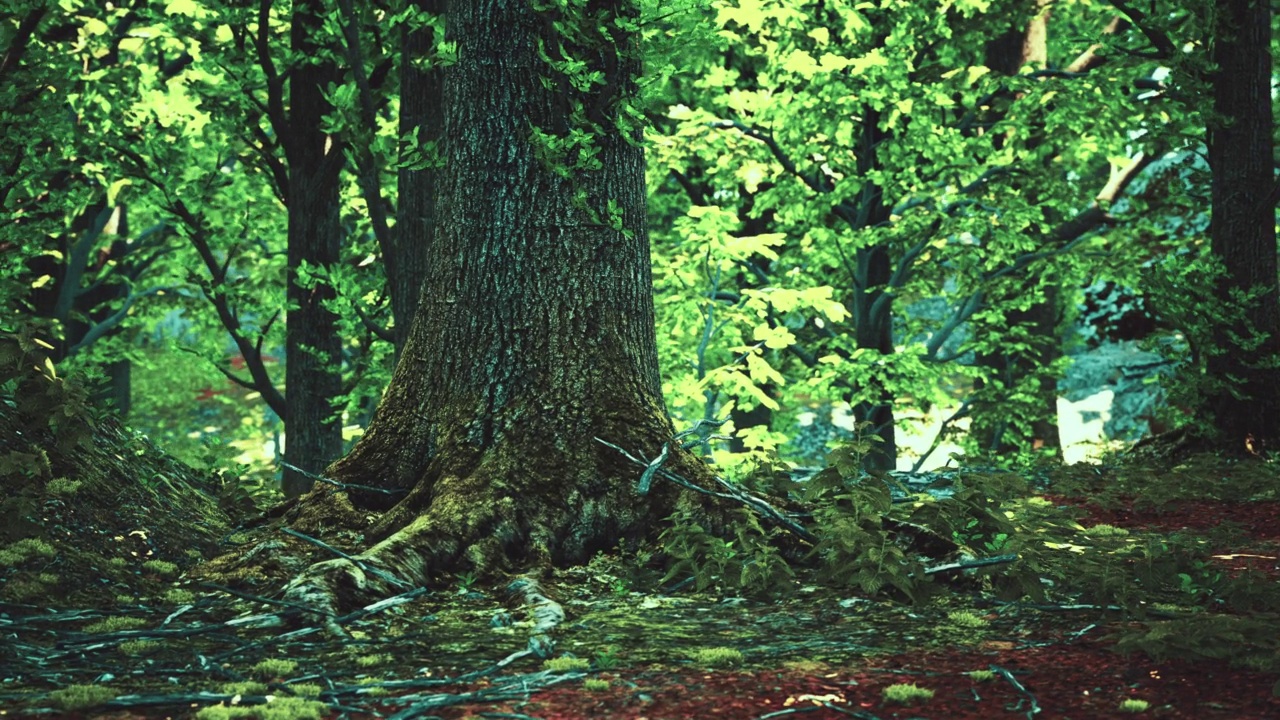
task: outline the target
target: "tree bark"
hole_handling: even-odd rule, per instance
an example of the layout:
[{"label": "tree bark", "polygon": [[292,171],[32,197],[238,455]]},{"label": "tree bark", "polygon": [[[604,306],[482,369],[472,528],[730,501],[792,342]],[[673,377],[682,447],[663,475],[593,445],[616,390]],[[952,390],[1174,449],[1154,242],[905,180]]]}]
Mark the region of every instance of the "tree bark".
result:
[{"label": "tree bark", "polygon": [[[1233,291],[1254,289],[1263,293],[1243,309],[1244,327],[1222,328],[1216,338],[1219,353],[1209,359],[1209,375],[1232,386],[1220,390],[1210,402],[1223,443],[1234,452],[1258,452],[1280,446],[1280,372],[1259,367],[1280,357],[1280,290],[1277,286],[1277,250],[1275,228],[1275,195],[1268,192],[1277,185],[1273,165],[1273,114],[1271,92],[1271,11],[1268,3],[1251,0],[1226,0],[1217,4],[1211,58],[1218,69],[1213,80],[1214,115],[1222,120],[1209,126],[1208,153],[1212,174],[1211,248],[1224,264],[1227,274],[1218,287],[1219,298],[1231,307]],[[1267,335],[1261,347],[1252,351],[1242,348],[1238,339],[1256,333]]]},{"label": "tree bark", "polygon": [[[331,266],[339,261],[340,236],[340,175],[344,153],[338,140],[322,131],[322,117],[332,110],[322,90],[341,77],[331,62],[314,60],[319,48],[315,35],[321,32],[322,3],[317,0],[301,0],[295,4],[292,32],[292,46],[303,58],[290,75],[289,137],[284,141],[289,167],[288,208],[288,272],[286,328],[286,463],[316,474],[342,453],[341,424],[329,402],[341,392],[342,343],[337,331],[337,316],[322,305],[336,296],[332,287],[322,282],[307,290],[299,284],[299,270],[304,262],[313,266]],[[286,467],[282,480],[285,496],[296,497],[310,489],[312,482],[307,476]]]},{"label": "tree bark", "polygon": [[[408,340],[411,324],[418,305],[434,236],[437,166],[430,166],[419,169],[401,168],[398,179],[397,223],[393,237],[396,250],[394,258],[388,258],[385,266],[392,304],[394,340],[398,358]],[[429,28],[405,28],[402,38],[399,127],[401,134],[416,132],[420,147],[441,140],[443,124],[442,91],[442,67],[421,69],[413,64],[430,52],[435,44],[434,31]],[[445,10],[444,0],[415,0],[414,5],[418,10],[440,16]]]},{"label": "tree bark", "polygon": [[[437,224],[416,319],[384,400],[355,449],[326,472],[331,479],[405,492],[391,508],[381,494],[318,488],[296,509],[293,526],[302,529],[383,509],[363,531],[378,543],[356,558],[315,564],[291,584],[286,596],[319,608],[347,607],[356,597],[385,594],[400,587],[370,568],[388,572],[409,585],[425,584],[442,573],[469,569],[483,575],[522,567],[584,563],[598,551],[656,535],[658,521],[679,507],[710,508],[711,499],[659,481],[643,496],[636,491],[637,468],[593,437],[612,442],[641,457],[654,458],[672,434],[660,390],[645,209],[644,164],[640,129],[620,130],[619,105],[635,97],[639,59],[635,38],[612,22],[617,16],[637,17],[630,2],[592,2],[580,18],[537,12],[521,0],[461,0],[449,4],[448,37],[458,43],[458,61],[444,71],[444,132],[448,172],[440,176]],[[556,172],[575,159],[573,151],[551,160],[535,134],[571,138],[571,118],[591,127],[600,168]],[[580,92],[539,56],[539,39],[554,62],[564,53],[604,73],[605,81]],[[708,471],[678,451],[666,465],[698,483]],[[601,221],[610,202],[620,211],[621,231]]]}]

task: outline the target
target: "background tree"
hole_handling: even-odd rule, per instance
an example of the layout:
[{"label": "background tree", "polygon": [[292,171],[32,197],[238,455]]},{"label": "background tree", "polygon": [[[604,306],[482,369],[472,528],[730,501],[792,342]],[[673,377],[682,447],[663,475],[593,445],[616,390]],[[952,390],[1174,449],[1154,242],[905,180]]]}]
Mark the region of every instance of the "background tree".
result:
[{"label": "background tree", "polygon": [[1218,328],[1215,340],[1221,350],[1209,359],[1209,374],[1224,383],[1210,403],[1225,446],[1236,452],[1276,448],[1280,442],[1280,305],[1274,206],[1280,198],[1280,186],[1275,179],[1271,41],[1272,27],[1270,4],[1245,0],[1230,0],[1209,7],[1209,22],[1212,29],[1210,56],[1216,71],[1212,77],[1214,119],[1209,126],[1207,138],[1209,164],[1213,172],[1211,236],[1212,250],[1226,270],[1216,290],[1224,304],[1244,303],[1242,326]]}]

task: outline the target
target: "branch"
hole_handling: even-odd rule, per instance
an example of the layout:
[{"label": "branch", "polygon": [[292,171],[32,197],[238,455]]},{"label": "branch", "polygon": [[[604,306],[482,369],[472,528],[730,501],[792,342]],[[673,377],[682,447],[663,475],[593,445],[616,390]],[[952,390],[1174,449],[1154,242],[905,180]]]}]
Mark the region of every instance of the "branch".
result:
[{"label": "branch", "polygon": [[[283,80],[278,74],[269,52],[268,37],[270,25],[270,11],[274,0],[260,0],[258,12],[258,32],[255,38],[255,47],[258,57],[258,61],[266,77],[268,98],[267,107],[269,120],[278,138],[285,142],[290,137],[288,123],[283,104]],[[287,188],[282,188],[285,197],[288,197]]]},{"label": "branch", "polygon": [[85,230],[73,245],[60,286],[54,309],[54,317],[64,324],[69,317],[76,298],[82,292],[80,287],[89,256],[113,212],[113,208],[105,206],[97,213],[90,227]]},{"label": "branch", "polygon": [[0,59],[0,79],[12,71],[21,61],[27,50],[31,39],[48,10],[46,3],[37,3],[23,18],[15,31],[14,37]]},{"label": "branch", "polygon": [[800,179],[811,189],[816,192],[823,193],[829,192],[832,188],[827,187],[822,183],[799,171],[794,163],[776,142],[771,134],[749,126],[739,121],[724,120],[709,122],[708,126],[718,129],[736,129],[751,138],[759,140],[765,144],[787,173],[795,176]]},{"label": "branch", "polygon": [[[370,218],[372,229],[385,258],[395,258],[395,249],[392,242],[391,229],[384,200],[379,169],[376,165],[369,138],[358,138],[354,145],[359,175],[359,183],[364,195]],[[351,69],[358,93],[361,123],[365,132],[370,136],[377,131],[377,111],[368,77],[365,70],[356,15],[352,0],[338,0],[338,4],[345,21],[342,25],[348,63]]]},{"label": "branch", "polygon": [[[1068,72],[1077,73],[1084,73],[1101,65],[1107,60],[1097,53],[1102,47],[1099,42],[1091,45],[1079,56],[1065,68]],[[1104,29],[1102,35],[1115,35],[1128,28],[1129,23],[1117,15]]]},{"label": "branch", "polygon": [[1131,21],[1156,48],[1157,53],[1153,58],[1169,58],[1175,56],[1177,52],[1176,48],[1169,36],[1145,23],[1146,15],[1141,11],[1130,7],[1125,0],[1111,0],[1111,4]]},{"label": "branch", "polygon": [[253,382],[246,383],[214,363],[232,381],[261,393],[264,401],[287,424],[287,409],[284,396],[275,386],[265,366],[260,350],[265,329],[255,345],[241,332],[241,323],[230,305],[225,292],[225,269],[218,262],[212,251],[207,230],[202,219],[189,210],[181,199],[173,201],[171,209],[188,227],[190,240],[212,278],[211,292],[204,293],[213,305],[222,323],[245,360]]},{"label": "branch", "polygon": [[132,305],[139,299],[173,289],[169,287],[156,287],[137,294],[131,293],[126,297],[120,309],[102,321],[92,326],[78,342],[67,351],[67,357],[70,357],[81,351],[86,349],[103,336],[121,323],[127,316]]}]

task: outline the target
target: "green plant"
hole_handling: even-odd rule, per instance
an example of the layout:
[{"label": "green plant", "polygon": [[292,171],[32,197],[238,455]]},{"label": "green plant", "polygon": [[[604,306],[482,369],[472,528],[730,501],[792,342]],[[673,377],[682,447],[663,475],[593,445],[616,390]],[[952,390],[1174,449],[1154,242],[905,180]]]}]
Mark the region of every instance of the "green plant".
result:
[{"label": "green plant", "polygon": [[976,670],[966,673],[971,679],[977,682],[986,682],[994,679],[995,673],[990,670]]},{"label": "green plant", "polygon": [[118,616],[111,616],[85,626],[82,631],[92,633],[108,633],[126,630],[134,630],[145,626],[149,623],[146,619]]},{"label": "green plant", "polygon": [[76,481],[65,478],[55,478],[46,483],[45,490],[50,495],[61,497],[69,497],[75,494],[83,486],[83,481]]},{"label": "green plant", "polygon": [[1119,709],[1121,712],[1134,713],[1140,713],[1145,711],[1150,707],[1147,701],[1139,699],[1126,699],[1119,704]]},{"label": "green plant", "polygon": [[49,693],[49,700],[60,709],[69,711],[83,709],[100,705],[115,698],[117,693],[109,688],[97,685],[72,685]]},{"label": "green plant", "polygon": [[164,577],[172,577],[177,575],[179,570],[178,566],[171,562],[156,559],[143,562],[143,569]]},{"label": "green plant", "polygon": [[603,691],[609,689],[610,685],[609,681],[596,678],[588,678],[584,680],[583,687],[589,691]]},{"label": "green plant", "polygon": [[258,677],[265,679],[271,679],[284,676],[293,673],[297,667],[297,662],[290,660],[269,658],[258,662],[250,668],[250,673]]},{"label": "green plant", "polygon": [[985,627],[988,623],[986,618],[976,613],[966,610],[949,612],[947,615],[949,622],[960,627],[971,628]]},{"label": "green plant", "polygon": [[712,647],[710,648],[700,648],[693,651],[689,656],[698,664],[709,667],[737,666],[743,662],[743,654],[736,649],[723,647]]},{"label": "green plant", "polygon": [[130,656],[136,656],[149,654],[158,649],[161,645],[159,642],[151,640],[131,640],[123,642],[119,645],[119,651],[123,654]]},{"label": "green plant", "polygon": [[361,668],[371,668],[389,664],[395,660],[390,654],[373,654],[358,656],[355,660],[355,664]]},{"label": "green plant", "polygon": [[565,672],[583,670],[587,670],[591,664],[585,659],[565,656],[561,657],[548,659],[543,662],[544,669],[556,672]]},{"label": "green plant", "polygon": [[177,605],[182,605],[189,604],[195,601],[196,595],[191,591],[180,588],[171,588],[166,590],[163,596],[167,602]]},{"label": "green plant", "polygon": [[603,670],[611,669],[617,666],[620,661],[617,654],[617,650],[616,646],[604,646],[595,656],[593,661],[596,668]]},{"label": "green plant", "polygon": [[917,702],[927,701],[933,697],[935,691],[920,687],[914,684],[901,683],[888,686],[883,689],[882,693],[886,701],[901,704],[909,704]]},{"label": "green plant", "polygon": [[224,694],[239,695],[264,695],[268,692],[268,687],[265,683],[257,681],[224,682],[219,688]]}]

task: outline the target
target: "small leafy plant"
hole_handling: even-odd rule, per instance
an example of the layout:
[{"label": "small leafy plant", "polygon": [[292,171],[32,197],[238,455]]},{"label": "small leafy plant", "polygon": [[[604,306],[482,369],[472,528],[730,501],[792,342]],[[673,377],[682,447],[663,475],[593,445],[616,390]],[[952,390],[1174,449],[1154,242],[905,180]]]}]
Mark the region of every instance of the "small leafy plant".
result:
[{"label": "small leafy plant", "polygon": [[883,696],[887,702],[902,704],[909,704],[927,701],[933,697],[935,691],[912,684],[901,683],[888,686],[883,689]]}]

